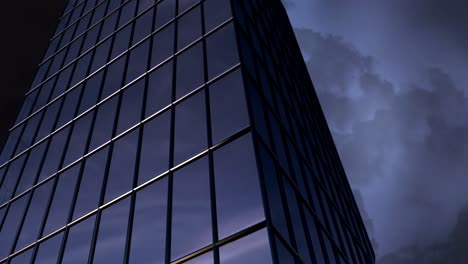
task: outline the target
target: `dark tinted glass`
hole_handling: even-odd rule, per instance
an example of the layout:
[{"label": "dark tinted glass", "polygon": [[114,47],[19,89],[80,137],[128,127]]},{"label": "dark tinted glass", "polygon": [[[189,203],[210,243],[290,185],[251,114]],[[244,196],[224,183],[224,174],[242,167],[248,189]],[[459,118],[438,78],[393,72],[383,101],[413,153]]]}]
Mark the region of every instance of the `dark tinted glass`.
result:
[{"label": "dark tinted glass", "polygon": [[16,184],[21,174],[21,169],[25,161],[25,156],[27,155],[22,155],[22,156],[18,158],[11,162],[6,173],[4,177],[3,182],[0,188],[0,204],[2,204],[8,200],[12,198],[12,196],[14,193]]},{"label": "dark tinted glass", "polygon": [[201,7],[197,7],[191,10],[186,14],[179,18],[178,25],[178,37],[177,46],[179,50],[185,47],[200,37],[202,33],[201,22]]},{"label": "dark tinted glass", "polygon": [[64,162],[65,165],[70,163],[76,160],[84,155],[85,148],[90,131],[91,123],[93,116],[93,112],[89,112],[74,123],[72,132]]},{"label": "dark tinted glass", "polygon": [[135,130],[121,138],[114,143],[107,183],[104,203],[105,203],[117,197],[127,191],[131,189],[134,177],[136,153],[138,144],[138,130]]},{"label": "dark tinted glass", "polygon": [[80,167],[81,166],[77,165],[59,175],[57,185],[55,191],[52,195],[52,200],[47,218],[46,224],[44,229],[43,234],[46,235],[59,228],[63,226],[67,223],[67,219],[70,211],[72,200],[74,193]]},{"label": "dark tinted glass", "polygon": [[106,75],[106,78],[104,82],[101,98],[102,99],[107,97],[119,89],[120,89],[122,82],[124,74],[124,70],[126,61],[126,56],[123,56],[118,59],[112,62],[108,67]]},{"label": "dark tinted glass", "polygon": [[89,53],[83,56],[77,61],[75,70],[71,81],[70,86],[71,87],[75,86],[77,83],[82,81],[87,75],[89,66],[91,62],[91,53]]},{"label": "dark tinted glass", "polygon": [[112,42],[112,39],[108,39],[102,43],[98,45],[94,52],[93,60],[90,72],[92,73],[93,72],[102,67],[106,64],[108,57],[108,56]]},{"label": "dark tinted glass", "polygon": [[90,211],[94,209],[98,206],[102,183],[104,175],[105,165],[107,160],[108,146],[86,159],[82,177],[80,182],[78,195],[75,207],[73,214],[73,219],[75,219]]},{"label": "dark tinted glass", "polygon": [[174,157],[174,164],[177,164],[198,153],[205,149],[207,147],[206,120],[206,110],[204,97],[204,93],[199,92],[176,106],[175,113]]},{"label": "dark tinted glass", "polygon": [[59,119],[56,127],[61,127],[72,120],[75,114],[80,94],[80,89],[74,89],[68,93],[65,97],[65,100],[62,106],[62,107]]},{"label": "dark tinted glass", "polygon": [[177,99],[203,84],[204,83],[203,70],[203,50],[200,42],[177,57],[176,87],[176,91]]},{"label": "dark tinted glass", "polygon": [[135,25],[135,29],[132,41],[132,45],[137,43],[150,34],[152,30],[153,24],[153,19],[154,9],[150,9],[136,19]]},{"label": "dark tinted glass", "polygon": [[71,227],[67,239],[63,257],[62,262],[64,264],[78,264],[87,263],[90,250],[92,234],[94,229],[95,221],[95,216],[91,216],[83,221]]},{"label": "dark tinted glass", "polygon": [[63,232],[62,232],[45,241],[40,243],[36,257],[34,261],[35,264],[43,264],[56,263],[57,261],[58,256],[63,236]]},{"label": "dark tinted glass", "polygon": [[[248,116],[242,77],[239,69],[237,70],[211,85],[210,86],[210,101],[211,123],[213,143],[216,143],[235,133],[249,124]],[[237,109],[234,112],[233,109]]]},{"label": "dark tinted glass", "polygon": [[0,232],[0,259],[2,259],[8,255],[11,248],[19,227],[22,216],[26,206],[27,200],[29,195],[25,195],[11,204],[7,214],[4,220],[2,228]]},{"label": "dark tinted glass", "polygon": [[111,59],[115,58],[118,55],[125,51],[129,48],[130,40],[131,36],[132,24],[127,25],[127,26],[116,33],[114,42],[112,50]]},{"label": "dark tinted glass", "polygon": [[26,125],[22,135],[19,141],[15,154],[16,155],[31,146],[35,137],[36,131],[43,114],[43,112],[40,112],[29,119]]},{"label": "dark tinted glass", "polygon": [[15,193],[18,195],[32,186],[36,179],[41,162],[43,159],[47,141],[34,147],[31,151],[29,155],[28,159],[26,163],[21,177]]},{"label": "dark tinted glass", "polygon": [[25,252],[21,253],[21,254],[14,257],[9,263],[14,264],[20,264],[29,263],[30,260],[32,255],[33,249],[30,249]]},{"label": "dark tinted glass", "polygon": [[[252,234],[230,243],[225,245],[220,248],[220,264],[235,264],[239,263],[246,264],[255,264],[260,263],[265,264],[272,263],[272,261],[268,236],[266,229],[263,229]],[[295,263],[293,262],[278,262],[281,263]]]},{"label": "dark tinted glass", "polygon": [[164,28],[153,36],[153,45],[151,57],[151,67],[152,67],[157,65],[169,57],[174,53],[174,33],[175,27],[173,23]]},{"label": "dark tinted glass", "polygon": [[101,86],[103,75],[103,71],[100,71],[100,72],[94,75],[88,79],[84,87],[84,90],[80,104],[78,114],[80,114],[96,104],[98,99],[99,91]]},{"label": "dark tinted glass", "polygon": [[137,124],[141,120],[143,101],[144,89],[145,83],[145,79],[140,79],[129,87],[124,90],[122,94],[122,100],[118,119],[117,134],[119,134],[133,126]]},{"label": "dark tinted glass", "polygon": [[91,141],[89,150],[91,150],[101,145],[110,139],[112,135],[112,129],[114,125],[114,120],[116,112],[118,97],[113,97],[113,98],[100,105],[98,108],[97,113],[95,124],[93,129]]},{"label": "dark tinted glass", "polygon": [[148,116],[156,112],[171,103],[172,96],[173,70],[173,65],[172,61],[170,61],[149,74],[148,92],[146,98],[146,112],[145,116]]},{"label": "dark tinted glass", "polygon": [[64,146],[65,146],[69,131],[70,131],[70,127],[66,127],[66,128],[57,133],[53,135],[50,143],[46,157],[44,161],[40,175],[39,180],[40,181],[50,176],[58,170],[59,168],[61,157],[63,154]]},{"label": "dark tinted glass", "polygon": [[206,42],[207,48],[208,72],[208,76],[210,79],[216,76],[230,68],[239,62],[234,28],[232,23],[231,23],[217,31],[213,34],[208,37]]},{"label": "dark tinted glass", "polygon": [[205,23],[205,28],[206,32],[210,31],[217,26],[231,17],[231,7],[230,0],[206,0],[204,3]]},{"label": "dark tinted glass", "polygon": [[[180,14],[200,1],[201,0],[178,0],[178,14]],[[198,23],[200,22],[198,21],[197,21]]]},{"label": "dark tinted glass", "polygon": [[165,0],[161,2],[160,2],[157,7],[156,24],[156,28],[158,28],[162,26],[168,22],[175,17],[176,7],[175,3],[177,2],[173,0]]},{"label": "dark tinted glass", "polygon": [[132,81],[139,76],[146,72],[147,68],[147,64],[149,55],[150,40],[148,39],[141,43],[135,48],[130,51],[130,55],[125,84],[127,84]]},{"label": "dark tinted glass", "polygon": [[93,261],[92,263],[123,263],[123,259],[125,250],[125,241],[128,222],[129,205],[130,199],[125,199],[115,204],[110,207],[105,209],[102,213],[96,244]]},{"label": "dark tinted glass", "polygon": [[214,152],[214,166],[216,193],[216,200],[218,220],[218,230],[219,238],[222,239],[252,225],[256,224],[264,219],[264,214],[256,163],[255,156],[250,133]]},{"label": "dark tinted glass", "polygon": [[175,172],[173,186],[173,201],[172,208],[173,212],[172,219],[172,235],[171,260],[177,259],[194,251],[210,244],[212,240],[209,178],[208,159],[204,157]]},{"label": "dark tinted glass", "polygon": [[137,264],[142,263],[164,263],[165,255],[166,226],[167,206],[167,177],[156,182],[137,193],[135,207],[130,254],[129,262]]},{"label": "dark tinted glass", "polygon": [[62,99],[60,99],[49,105],[45,111],[45,114],[41,123],[37,137],[37,139],[41,139],[43,138],[52,132],[55,123],[59,113],[59,109],[62,103]]},{"label": "dark tinted glass", "polygon": [[170,126],[170,114],[168,111],[144,124],[143,133],[142,146],[140,159],[138,184],[141,184],[169,169]]},{"label": "dark tinted glass", "polygon": [[130,20],[134,18],[136,5],[137,4],[137,0],[130,0],[132,1],[128,1],[121,10],[121,12],[119,20],[119,27],[130,21]]}]

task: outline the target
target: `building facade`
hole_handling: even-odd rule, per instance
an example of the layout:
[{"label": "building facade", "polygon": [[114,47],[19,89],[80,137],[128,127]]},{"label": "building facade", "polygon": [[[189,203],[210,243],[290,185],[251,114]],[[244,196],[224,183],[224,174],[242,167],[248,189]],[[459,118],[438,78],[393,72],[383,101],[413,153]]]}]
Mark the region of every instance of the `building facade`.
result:
[{"label": "building facade", "polygon": [[70,0],[56,30],[21,109],[0,154],[0,263],[309,263],[375,263],[373,251],[284,8],[279,0]]}]

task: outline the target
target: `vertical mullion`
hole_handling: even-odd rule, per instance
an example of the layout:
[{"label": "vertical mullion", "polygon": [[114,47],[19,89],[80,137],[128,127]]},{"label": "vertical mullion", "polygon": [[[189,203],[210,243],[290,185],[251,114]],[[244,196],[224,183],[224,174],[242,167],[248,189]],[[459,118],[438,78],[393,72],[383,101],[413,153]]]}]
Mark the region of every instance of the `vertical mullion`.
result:
[{"label": "vertical mullion", "polygon": [[[178,58],[174,55],[173,55],[172,87],[171,101],[172,106],[170,110],[171,112],[170,142],[169,167],[170,169],[168,177],[168,192],[167,209],[166,236],[166,250],[165,263],[168,264],[171,262],[171,251],[172,229],[172,210],[173,188],[173,178],[174,154],[175,128],[175,106],[173,102],[176,100],[176,83],[177,61]],[[175,5],[176,18],[174,20],[174,33],[173,54],[177,53],[177,49],[178,21],[177,17],[178,5],[178,1],[174,0],[176,4]]]},{"label": "vertical mullion", "polygon": [[[208,153],[209,165],[209,175],[210,189],[211,209],[212,231],[212,238],[214,246],[213,248],[214,260],[214,264],[219,264],[219,247],[215,244],[219,241],[218,232],[217,216],[216,195],[214,171],[213,151],[210,150]],[[199,4],[201,11],[201,19],[200,21],[202,29],[203,64],[204,76],[204,81],[206,84],[209,80],[208,75],[207,63],[208,63],[207,57],[206,36],[205,38],[206,30],[205,26],[204,5],[203,1]],[[204,90],[205,94],[205,109],[206,113],[207,137],[208,146],[211,147],[213,143],[212,140],[211,114],[210,101],[209,87],[205,86]]]}]

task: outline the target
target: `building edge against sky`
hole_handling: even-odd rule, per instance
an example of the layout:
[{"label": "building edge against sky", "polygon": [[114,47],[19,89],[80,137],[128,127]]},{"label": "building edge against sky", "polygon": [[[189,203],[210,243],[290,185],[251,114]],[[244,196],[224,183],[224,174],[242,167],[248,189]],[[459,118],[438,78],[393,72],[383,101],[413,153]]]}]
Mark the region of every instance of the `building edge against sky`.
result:
[{"label": "building edge against sky", "polygon": [[162,0],[70,0],[21,109],[0,154],[0,263],[330,263],[375,263],[375,256],[284,8],[279,0]]}]

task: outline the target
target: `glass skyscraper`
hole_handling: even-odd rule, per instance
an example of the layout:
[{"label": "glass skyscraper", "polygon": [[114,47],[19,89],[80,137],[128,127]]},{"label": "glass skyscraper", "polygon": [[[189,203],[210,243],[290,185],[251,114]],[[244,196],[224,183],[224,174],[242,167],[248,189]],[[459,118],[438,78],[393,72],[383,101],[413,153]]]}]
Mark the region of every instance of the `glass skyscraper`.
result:
[{"label": "glass skyscraper", "polygon": [[49,45],[21,109],[0,154],[0,263],[188,263],[192,264],[279,263],[374,263],[374,254],[284,8],[279,0],[70,0]]}]

